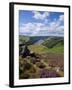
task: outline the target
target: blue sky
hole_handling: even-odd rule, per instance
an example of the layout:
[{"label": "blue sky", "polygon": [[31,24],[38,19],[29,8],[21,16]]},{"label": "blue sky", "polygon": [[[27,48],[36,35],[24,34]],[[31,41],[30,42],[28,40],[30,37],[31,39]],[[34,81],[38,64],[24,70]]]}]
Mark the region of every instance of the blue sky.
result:
[{"label": "blue sky", "polygon": [[62,12],[54,12],[40,11],[32,11],[20,10],[19,13],[19,33],[20,35],[33,36],[64,36],[64,13]]}]

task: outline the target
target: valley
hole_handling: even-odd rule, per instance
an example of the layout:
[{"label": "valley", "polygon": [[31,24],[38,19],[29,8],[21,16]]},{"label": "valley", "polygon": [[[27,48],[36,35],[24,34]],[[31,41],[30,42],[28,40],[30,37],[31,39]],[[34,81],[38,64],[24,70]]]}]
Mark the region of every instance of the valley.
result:
[{"label": "valley", "polygon": [[[34,37],[20,36],[19,43],[20,41],[19,48],[20,51],[19,52],[20,57],[19,55],[19,79],[24,79],[39,78],[51,78],[64,77],[64,38],[62,37],[44,36],[46,37],[40,36],[42,37],[38,36],[40,37]],[[22,54],[22,50],[23,48],[25,53],[26,52],[25,50],[25,46],[27,46],[28,54],[23,55],[25,54],[23,52]]]}]

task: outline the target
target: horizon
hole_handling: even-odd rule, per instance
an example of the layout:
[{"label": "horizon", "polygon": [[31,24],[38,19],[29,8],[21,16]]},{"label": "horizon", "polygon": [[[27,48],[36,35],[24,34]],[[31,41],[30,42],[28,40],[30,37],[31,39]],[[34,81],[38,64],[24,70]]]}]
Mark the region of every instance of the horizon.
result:
[{"label": "horizon", "polygon": [[36,36],[38,35],[35,36],[31,35],[33,36],[25,35],[20,34],[22,35],[20,35],[19,33],[19,36],[30,37],[63,37],[64,39],[64,36]]}]

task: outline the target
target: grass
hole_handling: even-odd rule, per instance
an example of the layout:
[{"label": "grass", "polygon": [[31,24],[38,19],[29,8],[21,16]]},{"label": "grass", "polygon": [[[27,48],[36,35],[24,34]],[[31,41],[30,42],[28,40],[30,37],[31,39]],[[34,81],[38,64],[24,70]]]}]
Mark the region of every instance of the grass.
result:
[{"label": "grass", "polygon": [[30,50],[35,52],[36,53],[40,54],[47,53],[52,53],[63,54],[64,52],[64,46],[62,45],[58,47],[58,45],[56,48],[56,46],[52,48],[48,48],[42,45],[37,45],[33,44],[35,45],[30,45],[29,48]]},{"label": "grass", "polygon": [[48,48],[44,47],[46,46],[40,45],[30,45],[29,48],[30,50],[35,52],[36,53],[40,54],[47,53],[48,52]]}]

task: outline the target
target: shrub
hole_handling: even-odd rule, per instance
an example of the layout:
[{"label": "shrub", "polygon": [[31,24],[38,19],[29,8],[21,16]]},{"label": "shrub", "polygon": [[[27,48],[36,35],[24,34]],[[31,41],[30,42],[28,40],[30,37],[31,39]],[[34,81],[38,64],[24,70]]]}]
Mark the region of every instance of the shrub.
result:
[{"label": "shrub", "polygon": [[36,63],[36,59],[34,58],[30,58],[30,62],[34,64]]},{"label": "shrub", "polygon": [[30,73],[35,73],[36,71],[36,69],[33,65],[31,69],[30,68]]},{"label": "shrub", "polygon": [[39,68],[45,68],[46,67],[44,63],[38,62],[37,65]]},{"label": "shrub", "polygon": [[20,75],[20,79],[26,79],[30,78],[30,75],[28,73],[24,73]]},{"label": "shrub", "polygon": [[28,70],[33,66],[31,64],[27,62],[28,63],[24,64],[24,70]]}]

